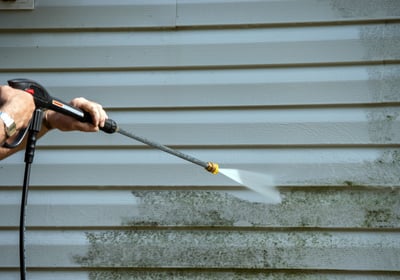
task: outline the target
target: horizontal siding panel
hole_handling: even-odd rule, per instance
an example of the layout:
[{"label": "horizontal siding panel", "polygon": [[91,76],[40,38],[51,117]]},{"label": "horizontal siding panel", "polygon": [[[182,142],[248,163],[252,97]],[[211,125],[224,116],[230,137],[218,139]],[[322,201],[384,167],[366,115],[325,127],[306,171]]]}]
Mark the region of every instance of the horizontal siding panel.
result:
[{"label": "horizontal siding panel", "polygon": [[25,29],[80,29],[89,28],[93,29],[104,28],[138,28],[171,27],[175,26],[176,18],[176,0],[136,0],[132,1],[120,0],[110,2],[108,1],[92,1],[88,0],[78,1],[46,0],[35,0],[35,8],[31,11],[20,12],[0,11],[0,30]]},{"label": "horizontal siding panel", "polygon": [[349,22],[359,20],[365,21],[370,20],[386,19],[387,20],[400,18],[400,2],[391,0],[369,0],[365,1],[361,0],[351,1],[308,0],[296,1],[291,0],[279,1],[255,0],[249,1],[227,0],[212,1],[196,0],[177,0],[177,26],[233,25],[246,24],[290,24],[324,22]]},{"label": "horizontal siding panel", "polygon": [[44,33],[36,34],[33,40],[25,40],[33,35],[26,33],[10,34],[4,33],[0,42],[0,71],[24,70],[77,69],[151,68],[198,67],[265,66],[306,64],[375,62],[400,60],[400,29],[398,24],[388,24],[386,25],[309,27],[305,28],[257,28],[243,32],[231,29],[151,32],[78,33]]},{"label": "horizontal siding panel", "polygon": [[[330,272],[310,271],[305,270],[300,272],[282,271],[274,271],[268,270],[264,272],[260,272],[256,270],[240,271],[233,269],[226,271],[213,270],[205,271],[182,269],[159,269],[151,270],[141,269],[137,270],[133,269],[98,269],[100,270],[91,269],[87,271],[64,271],[59,269],[53,272],[50,272],[39,269],[35,269],[35,271],[30,271],[29,275],[31,280],[68,280],[115,279],[174,279],[178,280],[189,279],[206,279],[210,280],[231,279],[266,280],[297,280],[301,277],[311,280],[318,280],[322,279],[331,280],[397,280],[399,276],[395,273],[390,274],[383,272],[353,272],[347,275],[341,272],[328,271]],[[4,280],[16,280],[20,279],[19,273],[0,270],[0,277]]]},{"label": "horizontal siding panel", "polygon": [[[282,109],[223,110],[167,111],[110,112],[109,116],[117,122],[121,128],[134,134],[151,139],[166,145],[200,146],[275,145],[279,146],[300,145],[367,145],[378,144],[387,145],[400,143],[400,130],[399,107],[386,107],[384,108],[297,109],[286,110]],[[45,146],[118,146],[125,145],[133,147],[144,145],[136,140],[117,134],[111,135],[101,133],[89,134],[84,135],[79,132],[67,134],[60,139],[60,132],[51,132],[40,143]]]},{"label": "horizontal siding panel", "polygon": [[[377,228],[396,229],[400,228],[400,189],[334,189],[326,190],[322,189],[308,190],[281,190],[283,198],[282,204],[275,205],[258,203],[255,193],[249,191],[212,189],[200,191],[170,190],[150,189],[116,190],[112,188],[102,190],[40,190],[34,189],[30,191],[27,218],[27,227],[82,227],[86,228],[95,227],[112,227],[121,229],[134,226],[151,226],[182,227],[193,226],[206,227],[211,226],[234,227],[317,228],[347,228],[372,229]],[[0,227],[18,227],[21,195],[20,191],[9,190],[1,192],[0,203],[0,212],[9,214],[0,216]]]},{"label": "horizontal siding panel", "polygon": [[[34,271],[29,271],[29,280],[55,280],[53,279],[61,280],[77,280],[75,279],[84,280],[90,280],[89,276],[91,272],[87,271],[72,271],[64,270],[66,271],[61,270],[53,271],[39,270]],[[0,278],[3,280],[20,280],[20,273],[14,270],[8,269],[9,270],[4,269],[0,269]]]},{"label": "horizontal siding panel", "polygon": [[[396,148],[317,148],[265,149],[252,147],[247,149],[183,149],[182,152],[203,160],[216,162],[220,164],[221,168],[236,168],[269,174],[274,178],[277,185],[284,186],[400,186],[400,179],[398,175],[400,150]],[[95,149],[85,150],[84,156],[81,150],[37,150],[31,176],[31,184],[35,186],[51,186],[57,188],[63,186],[191,186],[238,186],[237,183],[221,175],[216,176],[204,171],[202,167],[184,161],[163,152],[149,149],[138,150],[124,149],[113,150],[103,149],[99,150]],[[1,186],[21,186],[23,171],[23,153],[2,161],[0,170]]]},{"label": "horizontal siding panel", "polygon": [[33,72],[15,73],[0,73],[0,80],[5,82],[9,79],[20,77],[27,77],[43,84],[53,96],[68,101],[77,96],[84,96],[91,100],[95,100],[108,109],[117,108],[131,109],[142,108],[168,108],[209,107],[284,106],[301,106],[367,104],[400,103],[400,67],[396,65],[377,65],[373,66],[319,67],[240,69],[229,70],[137,71],[96,72],[37,73]]},{"label": "horizontal siding panel", "polygon": [[[395,232],[324,232],[304,231],[300,232],[272,231],[239,231],[159,230],[97,231],[44,231],[37,230],[27,232],[27,242],[28,266],[33,267],[127,267],[202,268],[256,268],[297,269],[352,270],[365,271],[397,271],[400,263],[400,235]],[[0,235],[2,267],[16,267],[18,262],[17,231],[1,231]],[[173,240],[180,240],[177,247]]]},{"label": "horizontal siding panel", "polygon": [[400,7],[398,2],[393,0],[343,1],[328,0],[276,1],[257,0],[253,1],[222,0],[218,1],[188,0],[154,0],[148,1],[140,0],[130,1],[120,0],[111,2],[105,1],[89,1],[35,0],[35,10],[21,13],[0,12],[0,23],[1,29],[49,29],[122,28],[180,27],[191,26],[230,25],[320,23],[363,21],[394,20],[400,18]]}]

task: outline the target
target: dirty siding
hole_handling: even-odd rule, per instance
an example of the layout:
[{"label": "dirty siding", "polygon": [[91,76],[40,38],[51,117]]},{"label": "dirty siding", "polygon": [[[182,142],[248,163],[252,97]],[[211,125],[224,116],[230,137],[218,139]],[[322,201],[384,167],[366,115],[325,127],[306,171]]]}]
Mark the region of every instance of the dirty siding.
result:
[{"label": "dirty siding", "polygon": [[[263,172],[273,176],[284,200],[279,206],[260,203],[256,194],[222,176],[214,176],[191,164],[118,135],[51,132],[39,141],[32,172],[27,221],[28,279],[122,279],[399,279],[400,272],[400,0],[313,0],[291,1],[185,0],[87,1],[36,0],[33,11],[0,11],[0,82],[17,77],[27,77],[43,83],[53,95],[65,100],[81,95],[102,103],[111,117],[127,130],[176,148],[204,160],[218,162],[221,166]],[[23,171],[23,152],[0,162],[0,279],[18,279],[18,227],[20,194]]]}]

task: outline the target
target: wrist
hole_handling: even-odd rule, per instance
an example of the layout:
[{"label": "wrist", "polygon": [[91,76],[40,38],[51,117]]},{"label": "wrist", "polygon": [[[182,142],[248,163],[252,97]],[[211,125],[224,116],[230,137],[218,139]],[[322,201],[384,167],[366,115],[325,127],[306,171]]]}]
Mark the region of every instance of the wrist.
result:
[{"label": "wrist", "polygon": [[14,135],[17,131],[17,127],[15,122],[13,118],[8,114],[4,112],[0,111],[0,119],[2,123],[2,127],[4,128],[4,134],[6,138],[8,138]]}]

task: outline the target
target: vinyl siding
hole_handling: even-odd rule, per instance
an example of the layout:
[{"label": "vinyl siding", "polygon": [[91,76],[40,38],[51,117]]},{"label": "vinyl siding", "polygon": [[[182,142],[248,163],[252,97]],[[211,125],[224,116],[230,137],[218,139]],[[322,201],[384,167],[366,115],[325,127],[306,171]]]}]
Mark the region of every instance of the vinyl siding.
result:
[{"label": "vinyl siding", "polygon": [[[80,96],[100,102],[121,127],[204,160],[218,162],[221,167],[258,171],[272,175],[283,197],[282,203],[277,205],[260,203],[258,195],[221,175],[213,176],[197,166],[117,134],[51,132],[39,141],[32,170],[27,219],[27,262],[29,279],[312,279],[397,279],[400,275],[400,188],[400,1],[356,1],[322,0],[280,1],[200,0],[74,1],[36,0],[34,11],[0,11],[0,82],[17,77],[31,78],[46,86],[51,94],[65,101]],[[0,162],[0,279],[18,279],[18,232],[20,193],[24,166],[22,152]]]}]

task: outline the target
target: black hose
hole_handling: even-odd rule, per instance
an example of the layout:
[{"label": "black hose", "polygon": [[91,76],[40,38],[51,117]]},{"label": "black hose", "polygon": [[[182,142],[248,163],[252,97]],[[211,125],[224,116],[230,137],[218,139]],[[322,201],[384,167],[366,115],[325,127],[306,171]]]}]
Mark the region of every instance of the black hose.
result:
[{"label": "black hose", "polygon": [[39,109],[36,109],[33,114],[32,120],[30,124],[29,129],[28,137],[25,154],[25,169],[23,186],[22,193],[20,214],[19,237],[19,247],[20,269],[20,276],[21,280],[26,280],[26,257],[25,242],[26,220],[26,215],[28,196],[28,191],[29,187],[31,164],[32,166],[36,145],[37,135],[41,129],[41,127],[43,116],[43,110]]},{"label": "black hose", "polygon": [[24,180],[22,192],[21,205],[20,213],[19,236],[19,248],[20,270],[20,278],[21,280],[25,280],[26,278],[26,266],[25,259],[26,259],[25,252],[26,254],[25,247],[25,233],[26,229],[25,225],[26,221],[26,213],[28,194],[29,183],[30,177],[31,163],[26,163],[25,168]]}]

